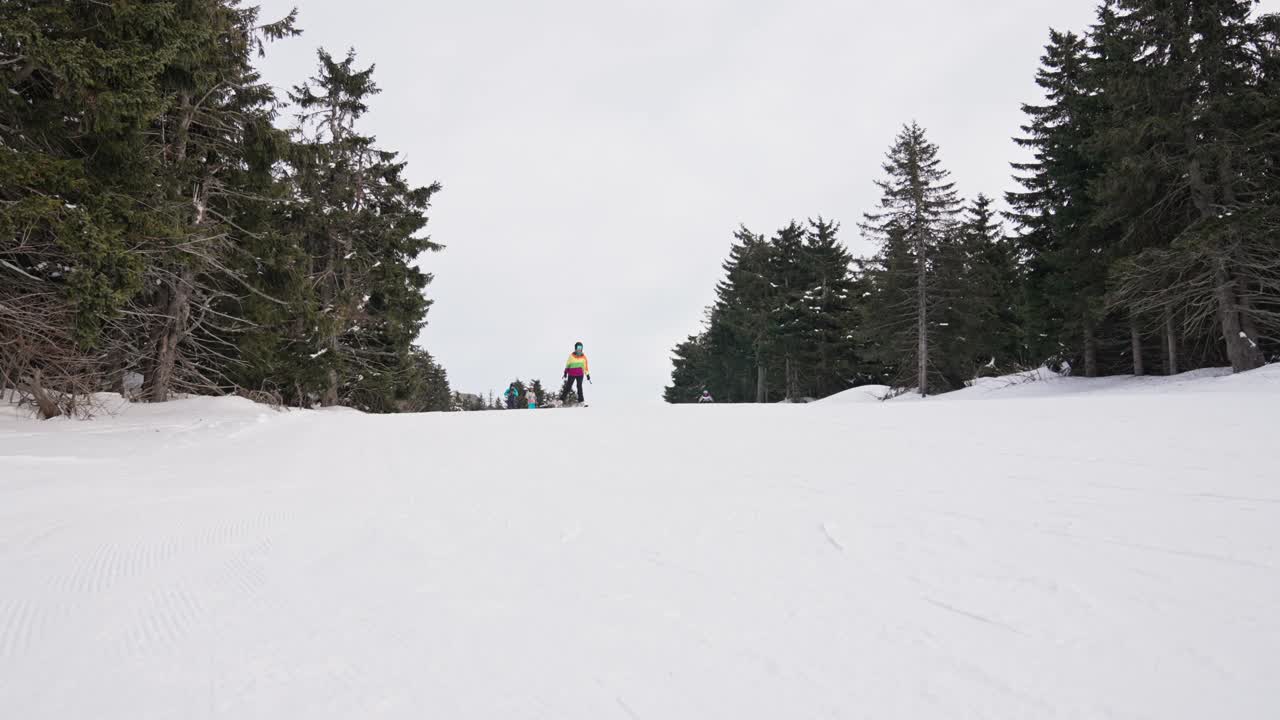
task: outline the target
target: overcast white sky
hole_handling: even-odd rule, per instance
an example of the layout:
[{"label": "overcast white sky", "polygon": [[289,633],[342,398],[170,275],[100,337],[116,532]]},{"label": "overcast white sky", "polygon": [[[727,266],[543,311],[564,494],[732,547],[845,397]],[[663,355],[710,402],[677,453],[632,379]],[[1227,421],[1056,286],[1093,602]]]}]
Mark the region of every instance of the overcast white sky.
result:
[{"label": "overcast white sky", "polygon": [[900,0],[891,3],[860,0],[556,0],[486,0],[405,2],[389,0],[261,0],[266,19],[298,6],[303,36],[270,46],[263,67],[268,80],[283,89],[313,74],[315,48],[356,49],[362,63],[376,63],[375,81],[383,88],[363,126],[385,147],[407,156],[411,181],[444,183],[431,214],[430,234],[448,248],[424,261],[437,278],[428,293],[436,302],[420,342],[444,364],[457,391],[499,390],[516,376],[556,383],[574,340],[584,341],[595,375],[588,400],[606,403],[657,402],[670,373],[669,349],[698,328],[737,224],[768,233],[794,218],[824,215],[844,222],[843,238],[856,255],[868,252],[855,223],[875,203],[882,156],[902,123],[915,119],[926,127],[965,196],[1008,190],[1022,102],[1039,100],[1033,77],[1050,27],[1083,31],[1092,20],[1095,0]]}]

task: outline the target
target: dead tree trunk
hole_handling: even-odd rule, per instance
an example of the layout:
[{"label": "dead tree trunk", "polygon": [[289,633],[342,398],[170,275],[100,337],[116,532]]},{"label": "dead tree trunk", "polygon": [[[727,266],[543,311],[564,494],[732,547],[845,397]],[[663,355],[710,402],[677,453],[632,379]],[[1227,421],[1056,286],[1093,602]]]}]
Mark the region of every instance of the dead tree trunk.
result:
[{"label": "dead tree trunk", "polygon": [[795,401],[797,397],[796,384],[796,380],[790,355],[785,357],[785,369],[786,399],[790,401]]},{"label": "dead tree trunk", "polygon": [[187,153],[187,147],[190,135],[189,131],[194,115],[195,109],[192,105],[190,92],[183,91],[179,93],[179,117],[175,134],[175,144],[173,150],[173,158],[176,163],[181,163],[185,160]]},{"label": "dead tree trunk", "polygon": [[1259,367],[1265,363],[1265,357],[1256,343],[1261,335],[1254,318],[1254,310],[1247,292],[1240,292],[1237,296],[1239,303],[1242,330],[1247,338],[1249,346],[1258,353]]},{"label": "dead tree trunk", "polygon": [[1145,368],[1143,354],[1142,341],[1140,327],[1137,316],[1130,314],[1130,323],[1131,349],[1133,357],[1133,373],[1136,377],[1145,375]]},{"label": "dead tree trunk", "polygon": [[[339,331],[338,318],[335,317],[327,342],[327,347],[329,368],[326,374],[326,384],[325,389],[321,396],[321,406],[326,407],[333,407],[340,404],[339,381],[339,375],[336,365],[339,353]],[[335,302],[330,305],[335,307],[334,314],[338,315]]]},{"label": "dead tree trunk", "polygon": [[1166,308],[1164,316],[1164,332],[1166,359],[1165,371],[1167,375],[1175,375],[1179,373],[1178,358],[1178,342],[1172,313]]},{"label": "dead tree trunk", "polygon": [[1217,302],[1220,326],[1228,357],[1234,372],[1241,372],[1261,367],[1264,363],[1262,354],[1253,338],[1249,336],[1245,329],[1235,281],[1225,266],[1225,262],[1219,259],[1215,274],[1215,298]]},{"label": "dead tree trunk", "polygon": [[168,289],[162,297],[163,306],[159,309],[165,320],[154,336],[150,367],[144,379],[143,398],[150,402],[162,402],[170,396],[180,343],[185,339],[190,311],[190,302],[194,287],[194,272],[188,268],[184,268],[174,286]]},{"label": "dead tree trunk", "polygon": [[128,371],[127,357],[123,348],[117,348],[110,353],[109,360],[109,382],[107,388],[109,392],[119,393],[123,398],[127,395],[126,378]]},{"label": "dead tree trunk", "polygon": [[757,367],[756,390],[756,403],[765,403],[767,399],[766,368],[764,362],[757,360]]},{"label": "dead tree trunk", "polygon": [[[1254,339],[1246,333],[1237,278],[1227,264],[1226,258],[1220,256],[1214,262],[1214,295],[1220,327],[1228,357],[1235,373],[1257,368],[1264,364],[1264,358]],[[1199,141],[1189,124],[1186,129],[1186,144],[1190,154],[1188,177],[1192,199],[1202,219],[1209,220],[1215,216],[1213,188],[1206,177],[1198,152]],[[1229,159],[1225,155],[1220,160],[1217,179],[1224,204],[1234,206],[1236,198]]]},{"label": "dead tree trunk", "polygon": [[37,405],[40,417],[45,420],[60,416],[62,412],[57,402],[52,399],[42,384],[42,375],[40,370],[34,369],[32,373],[32,381],[27,385],[30,392]]},{"label": "dead tree trunk", "polygon": [[338,405],[339,401],[338,382],[338,375],[337,370],[331,367],[327,373],[327,381],[326,388],[321,398],[321,405],[324,407],[332,407]]},{"label": "dead tree trunk", "polygon": [[1083,332],[1084,350],[1085,376],[1090,378],[1097,377],[1098,373],[1097,362],[1097,345],[1094,322],[1090,314],[1086,311],[1083,318]]},{"label": "dead tree trunk", "polygon": [[927,286],[925,251],[925,244],[921,238],[917,240],[917,293],[918,313],[917,382],[921,397],[927,397],[928,359]]}]

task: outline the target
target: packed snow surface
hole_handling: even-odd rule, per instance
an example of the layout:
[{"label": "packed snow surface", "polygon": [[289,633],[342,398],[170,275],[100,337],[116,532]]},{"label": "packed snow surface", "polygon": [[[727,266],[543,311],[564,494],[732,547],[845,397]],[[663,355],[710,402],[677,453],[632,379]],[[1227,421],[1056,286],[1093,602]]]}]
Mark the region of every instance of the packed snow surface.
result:
[{"label": "packed snow surface", "polygon": [[806,405],[630,407],[377,417],[351,412],[274,412],[238,399],[196,399],[128,409],[90,421],[35,422],[0,410],[0,719],[273,718],[620,718],[1280,718],[1280,442],[1280,367],[1244,375],[1137,379],[1014,378],[923,401],[835,402]]}]

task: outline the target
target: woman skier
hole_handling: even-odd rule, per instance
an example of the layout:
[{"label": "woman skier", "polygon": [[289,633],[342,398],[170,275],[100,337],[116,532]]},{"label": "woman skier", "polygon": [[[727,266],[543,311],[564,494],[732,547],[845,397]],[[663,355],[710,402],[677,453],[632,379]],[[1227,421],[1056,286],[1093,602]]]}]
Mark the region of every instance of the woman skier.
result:
[{"label": "woman skier", "polygon": [[584,375],[589,382],[590,376],[588,360],[583,351],[584,347],[581,341],[575,343],[573,352],[567,360],[564,372],[564,384],[560,397],[562,403],[567,399],[572,388],[576,383],[576,394],[579,405],[584,403],[583,382]]}]

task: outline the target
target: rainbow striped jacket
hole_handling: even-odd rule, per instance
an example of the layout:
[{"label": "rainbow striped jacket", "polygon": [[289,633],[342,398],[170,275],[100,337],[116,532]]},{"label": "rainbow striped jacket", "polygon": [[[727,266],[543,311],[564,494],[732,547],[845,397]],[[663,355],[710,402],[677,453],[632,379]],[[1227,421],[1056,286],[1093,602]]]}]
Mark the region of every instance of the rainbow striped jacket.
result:
[{"label": "rainbow striped jacket", "polygon": [[566,363],[566,374],[571,377],[579,377],[590,373],[588,360],[585,353],[581,355],[571,354]]}]

